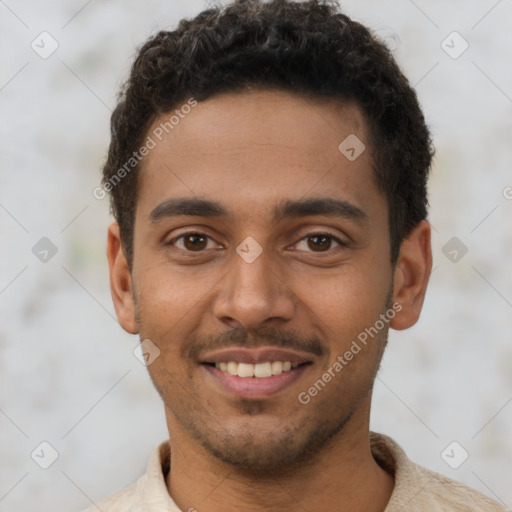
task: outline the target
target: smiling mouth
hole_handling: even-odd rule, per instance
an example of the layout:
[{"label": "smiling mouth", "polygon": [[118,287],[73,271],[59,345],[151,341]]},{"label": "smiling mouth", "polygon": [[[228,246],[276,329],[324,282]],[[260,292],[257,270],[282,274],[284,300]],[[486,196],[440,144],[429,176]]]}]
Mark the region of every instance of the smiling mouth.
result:
[{"label": "smiling mouth", "polygon": [[253,364],[233,361],[227,361],[223,362],[211,362],[203,363],[232,376],[237,376],[243,378],[248,378],[263,379],[289,372],[300,366],[312,364],[311,362],[298,363],[287,361],[270,361]]}]

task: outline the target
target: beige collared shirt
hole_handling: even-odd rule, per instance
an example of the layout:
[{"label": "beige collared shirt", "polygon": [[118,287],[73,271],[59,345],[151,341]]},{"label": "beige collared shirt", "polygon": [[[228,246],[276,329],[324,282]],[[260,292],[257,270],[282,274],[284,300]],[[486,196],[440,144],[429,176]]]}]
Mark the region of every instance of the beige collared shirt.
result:
[{"label": "beige collared shirt", "polygon": [[[409,460],[403,450],[390,437],[370,432],[372,454],[381,467],[394,475],[395,485],[391,498],[384,512],[506,512],[505,508],[471,488],[420,466]],[[165,478],[170,466],[170,447],[167,440],[155,448],[148,465],[147,472],[130,486],[114,494],[105,500],[90,508],[86,512],[97,512],[98,508],[103,512],[190,512],[181,511],[169,495],[166,487]]]}]

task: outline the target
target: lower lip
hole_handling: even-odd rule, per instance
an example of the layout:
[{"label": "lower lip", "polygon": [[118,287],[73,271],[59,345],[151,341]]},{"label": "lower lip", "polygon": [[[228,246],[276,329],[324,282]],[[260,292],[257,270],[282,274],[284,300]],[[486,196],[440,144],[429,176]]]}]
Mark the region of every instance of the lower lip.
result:
[{"label": "lower lip", "polygon": [[245,378],[231,375],[207,364],[202,364],[203,367],[223,389],[227,391],[231,394],[241,398],[263,398],[271,396],[281,391],[290,386],[295,382],[307,371],[311,364],[304,364],[283,373],[264,378]]}]

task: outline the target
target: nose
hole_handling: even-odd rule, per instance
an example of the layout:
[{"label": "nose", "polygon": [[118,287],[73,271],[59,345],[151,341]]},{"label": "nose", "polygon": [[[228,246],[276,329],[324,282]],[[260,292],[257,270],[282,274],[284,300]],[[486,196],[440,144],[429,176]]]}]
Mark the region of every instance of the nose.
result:
[{"label": "nose", "polygon": [[295,293],[279,274],[276,265],[271,266],[268,258],[264,251],[257,259],[249,263],[237,254],[233,255],[232,267],[225,277],[219,284],[220,288],[216,296],[213,310],[216,318],[234,328],[241,325],[246,329],[256,329],[271,320],[289,321],[293,318],[297,302]]}]

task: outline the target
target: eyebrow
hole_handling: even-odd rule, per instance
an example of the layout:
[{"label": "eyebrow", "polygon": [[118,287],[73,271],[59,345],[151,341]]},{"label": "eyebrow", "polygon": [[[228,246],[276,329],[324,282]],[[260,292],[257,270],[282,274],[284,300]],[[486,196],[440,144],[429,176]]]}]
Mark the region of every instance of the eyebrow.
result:
[{"label": "eyebrow", "polygon": [[[275,221],[308,216],[320,215],[345,218],[361,222],[368,220],[368,215],[361,209],[348,201],[326,197],[294,200],[284,200],[273,209],[273,217]],[[150,222],[155,223],[165,218],[176,216],[194,216],[225,219],[232,218],[232,214],[216,201],[197,198],[171,198],[164,201],[154,208],[149,215]]]}]

